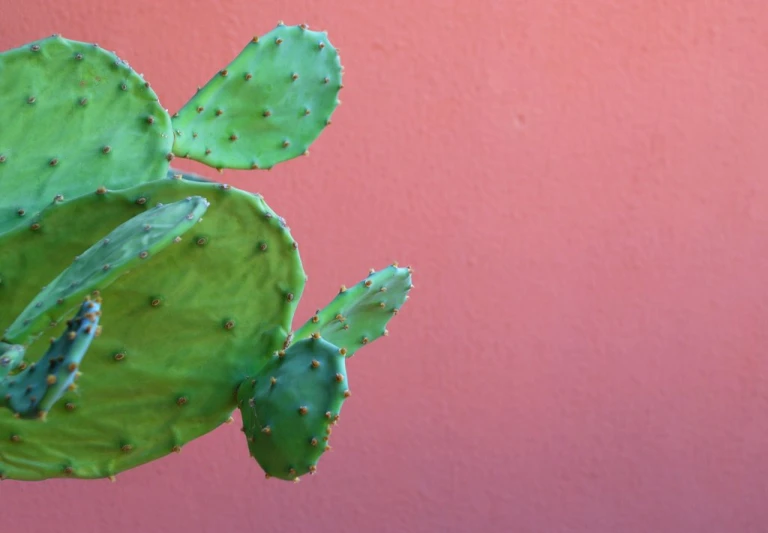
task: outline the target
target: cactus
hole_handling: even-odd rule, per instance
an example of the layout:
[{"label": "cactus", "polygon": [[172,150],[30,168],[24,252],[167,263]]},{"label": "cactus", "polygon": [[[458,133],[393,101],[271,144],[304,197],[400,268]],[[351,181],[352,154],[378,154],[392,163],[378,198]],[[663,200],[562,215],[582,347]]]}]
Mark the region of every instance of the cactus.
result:
[{"label": "cactus", "polygon": [[246,435],[250,452],[268,476],[286,480],[294,480],[307,473],[315,473],[320,456],[327,449],[331,426],[338,419],[343,402],[349,394],[344,354],[339,348],[317,336],[295,342],[286,350],[277,352],[253,379],[244,381],[238,389],[238,404],[243,418],[243,430]]},{"label": "cactus", "polygon": [[55,35],[0,53],[0,205],[0,235],[48,204],[83,194],[99,186],[118,188],[161,178],[167,170],[173,141],[170,116],[160,105],[156,94],[136,72],[116,55],[95,45],[71,40]]},{"label": "cactus", "polygon": [[[8,234],[1,245],[15,249],[15,255],[0,258],[0,268],[7,281],[2,296],[10,301],[33,301],[38,288],[55,275],[55,266],[80,253],[83,242],[100,242],[104,232],[89,221],[76,218],[73,213],[88,212],[104,226],[115,227],[158,202],[170,205],[191,196],[206,198],[210,205],[200,223],[149,261],[98,288],[111,307],[102,319],[104,333],[93,342],[81,367],[83,374],[76,393],[66,395],[50,412],[44,425],[27,425],[0,412],[0,430],[25,436],[23,445],[15,446],[0,468],[5,476],[17,479],[39,479],[70,476],[84,478],[108,477],[181,449],[188,442],[226,422],[236,408],[235,396],[239,383],[263,364],[259,351],[273,352],[284,345],[296,306],[303,291],[305,276],[295,243],[284,223],[258,196],[217,184],[167,178],[130,189],[84,196],[44,210],[39,217],[40,231],[19,228]],[[24,266],[44,262],[48,273],[29,272]],[[11,309],[0,308],[0,323],[9,321]],[[26,351],[32,361],[40,348],[34,343]]]},{"label": "cactus", "polygon": [[[315,471],[348,390],[346,360],[362,346],[379,338],[411,289],[411,270],[391,266],[370,276],[339,296],[292,334],[293,318],[307,280],[296,243],[286,223],[257,195],[167,166],[172,153],[218,168],[266,168],[305,153],[330,120],[336,106],[342,71],[338,54],[325,35],[302,26],[282,25],[251,43],[170,119],[144,81],[126,64],[98,47],[53,36],[0,55],[2,103],[16,106],[25,86],[36,90],[35,98],[25,105],[46,104],[49,116],[79,130],[24,139],[25,132],[38,124],[31,110],[0,116],[9,125],[0,131],[0,326],[0,389],[9,409],[0,409],[0,479],[107,478],[165,456],[228,421],[239,407],[250,453],[266,473],[287,481]],[[95,290],[108,306],[101,317],[99,301],[86,301],[68,322],[75,300]],[[77,114],[93,103],[102,116]],[[40,173],[39,158],[57,159]],[[10,83],[7,72],[30,83]],[[47,345],[37,340],[44,335],[58,339]],[[79,79],[86,94],[72,88]],[[110,146],[94,155],[93,146]]]},{"label": "cactus", "polygon": [[[8,408],[19,418],[45,418],[48,412],[65,393],[73,388],[80,364],[88,348],[99,331],[98,325],[101,312],[101,299],[97,294],[96,299],[86,298],[75,317],[67,322],[66,331],[57,339],[52,338],[49,348],[40,360],[29,365],[18,374],[5,377],[0,383],[0,398],[4,399]],[[10,361],[12,370],[18,366],[18,357]]]},{"label": "cactus", "polygon": [[276,352],[258,374],[242,383],[238,391],[238,403],[250,452],[265,472],[267,477],[296,481],[306,473],[315,474],[320,456],[330,448],[329,442],[332,426],[338,422],[343,401],[351,395],[345,361],[361,348],[387,334],[386,325],[406,301],[413,286],[411,280],[412,269],[392,265],[379,272],[371,270],[368,277],[349,289],[343,286],[332,302],[314,315],[294,335],[298,340],[287,349]]},{"label": "cactus", "polygon": [[324,308],[316,312],[295,334],[296,339],[304,338],[316,333],[345,350],[347,357],[352,357],[361,347],[370,343],[387,334],[386,325],[393,315],[397,314],[408,297],[407,293],[412,288],[411,277],[412,269],[393,265],[379,272],[371,270],[368,277],[350,288],[342,287],[337,296]]},{"label": "cactus", "polygon": [[332,114],[338,104],[338,94],[342,86],[342,69],[338,53],[323,33],[310,30],[304,25],[289,27],[281,24],[262,37],[253,39],[235,59],[211,79],[172,119],[176,136],[172,152],[216,168],[251,169],[269,169],[276,164],[307,153],[310,146],[330,122]]},{"label": "cactus", "polygon": [[65,306],[69,300],[96,289],[109,285],[111,281],[125,274],[172,243],[181,240],[181,236],[200,220],[209,205],[206,200],[198,196],[166,205],[160,205],[130,219],[105,236],[83,253],[77,256],[71,266],[65,270],[45,287],[34,299],[5,332],[4,338],[12,342],[29,342],[27,336],[60,319],[60,312],[54,311]]}]

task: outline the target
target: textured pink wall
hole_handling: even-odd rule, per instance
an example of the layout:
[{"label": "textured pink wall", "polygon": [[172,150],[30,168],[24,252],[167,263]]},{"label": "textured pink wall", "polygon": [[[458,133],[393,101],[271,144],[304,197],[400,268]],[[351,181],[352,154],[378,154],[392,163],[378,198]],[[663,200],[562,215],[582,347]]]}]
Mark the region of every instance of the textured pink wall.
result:
[{"label": "textured pink wall", "polygon": [[768,530],[768,63],[768,12],[761,0],[518,0],[262,1],[138,0],[131,2],[4,1],[0,7],[0,48],[11,47],[56,32],[113,49],[146,75],[171,112],[243,47],[252,34],[268,31],[278,19],[328,29],[346,65],[344,103],[308,158],[278,166],[270,173],[206,174],[261,193],[291,223],[310,277],[300,319],[330,298],[337,288],[394,259],[416,266],[415,294],[386,337],[350,362],[355,393],[317,476],[295,485],[265,480],[249,456],[236,425],[223,427],[172,457],[120,476],[117,482],[1,483],[2,531],[95,533],[259,531],[324,532],[644,532],[763,532]]}]

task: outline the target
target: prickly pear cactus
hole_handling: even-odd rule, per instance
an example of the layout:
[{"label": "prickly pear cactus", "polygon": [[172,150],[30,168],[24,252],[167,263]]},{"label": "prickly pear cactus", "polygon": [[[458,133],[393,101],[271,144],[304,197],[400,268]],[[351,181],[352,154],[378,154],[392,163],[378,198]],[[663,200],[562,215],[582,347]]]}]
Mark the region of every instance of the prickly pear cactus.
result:
[{"label": "prickly pear cactus", "polygon": [[331,121],[331,117],[338,104],[338,95],[342,85],[342,69],[338,53],[323,32],[311,31],[306,25],[289,27],[282,24],[267,34],[253,39],[236,59],[214,76],[172,119],[176,135],[173,150],[176,155],[190,158],[216,168],[253,169],[268,169],[279,163],[307,153],[310,146]]},{"label": "prickly pear cactus", "polygon": [[260,196],[167,166],[175,153],[215,168],[263,169],[305,153],[327,125],[338,103],[342,69],[338,54],[324,32],[280,24],[266,35],[254,39],[171,119],[147,83],[122,60],[96,46],[54,36],[0,54],[0,250],[0,446],[0,479],[107,478],[181,450],[185,444],[229,421],[239,407],[248,451],[268,476],[291,481],[315,472],[344,401],[350,396],[346,360],[362,347],[386,334],[386,325],[402,306],[412,286],[410,269],[391,266],[346,289],[292,334],[294,314],[307,280],[296,243],[285,222]]},{"label": "prickly pear cactus", "polygon": [[[167,205],[159,205],[126,221],[80,255],[75,256],[73,263],[42,290],[5,332],[4,338],[12,342],[30,342],[28,336],[39,332],[44,327],[61,319],[61,309],[65,308],[70,300],[101,286],[107,286],[113,280],[127,273],[142,262],[148,262],[159,252],[171,244],[179,241],[186,232],[199,222],[209,205],[205,198],[191,196]],[[59,213],[72,213],[68,204]],[[16,261],[24,261],[24,256],[17,256]],[[34,224],[40,226],[41,215]]]},{"label": "prickly pear cactus", "polygon": [[[49,412],[45,424],[30,424],[0,410],[0,431],[24,437],[6,458],[2,474],[17,480],[72,476],[87,478],[107,477],[179,450],[191,440],[225,423],[236,408],[236,391],[242,379],[258,370],[260,349],[270,353],[282,347],[290,329],[293,314],[304,288],[305,276],[294,240],[282,221],[260,197],[223,185],[168,178],[126,190],[84,196],[44,210],[35,221],[41,229],[18,228],[6,236],[3,246],[16,250],[13,256],[0,257],[0,269],[4,274],[3,300],[13,305],[0,307],[0,323],[14,322],[13,314],[38,299],[37,290],[55,278],[58,265],[68,264],[91,243],[100,243],[107,237],[101,228],[130,224],[135,217],[156,212],[155,204],[172,205],[189,197],[203,197],[209,204],[204,216],[179,239],[118,277],[87,286],[99,290],[104,301],[101,335],[93,341],[83,362],[77,390],[67,394]],[[27,348],[28,361],[36,361],[44,347],[38,341]],[[74,215],[86,211],[101,222],[96,226],[87,218]],[[61,324],[45,330],[56,336]],[[42,265],[32,273],[25,266],[30,264]],[[183,210],[178,217],[186,221]]]},{"label": "prickly pear cactus", "polygon": [[303,474],[316,474],[319,458],[330,448],[331,427],[338,422],[343,402],[351,393],[345,362],[360,348],[388,334],[386,325],[400,310],[412,288],[412,269],[392,265],[379,272],[371,271],[368,277],[349,289],[342,286],[337,296],[294,334],[296,341],[290,348],[273,353],[258,373],[241,384],[238,393],[238,403],[251,456],[255,458],[267,477],[297,481]]},{"label": "prickly pear cactus", "polygon": [[295,342],[286,350],[273,354],[257,376],[242,383],[238,391],[238,400],[249,450],[268,476],[286,480],[293,480],[307,473],[316,473],[319,457],[327,448],[332,425],[339,417],[342,404],[349,395],[344,351],[317,336]]},{"label": "prickly pear cactus", "polygon": [[55,35],[0,53],[0,195],[0,234],[32,215],[46,205],[83,194],[99,186],[119,188],[163,177],[172,156],[173,135],[170,118],[148,83],[118,56],[95,45],[68,39]]},{"label": "prickly pear cactus", "polygon": [[396,265],[392,265],[378,272],[371,270],[369,276],[350,288],[342,287],[337,296],[324,309],[320,310],[295,333],[296,338],[304,338],[317,333],[345,350],[347,357],[352,357],[359,349],[383,336],[388,334],[386,325],[393,316],[397,314],[407,299],[407,294],[412,287],[410,268],[401,268]]},{"label": "prickly pear cactus", "polygon": [[[0,383],[0,396],[4,398],[7,405],[18,418],[45,418],[48,412],[68,390],[72,390],[77,377],[79,366],[89,346],[99,331],[101,299],[97,296],[94,302],[87,297],[74,318],[68,321],[64,333],[57,339],[52,338],[48,349],[38,361],[24,368],[16,375],[4,378]],[[16,358],[10,361],[9,371],[21,367],[20,361]]]}]

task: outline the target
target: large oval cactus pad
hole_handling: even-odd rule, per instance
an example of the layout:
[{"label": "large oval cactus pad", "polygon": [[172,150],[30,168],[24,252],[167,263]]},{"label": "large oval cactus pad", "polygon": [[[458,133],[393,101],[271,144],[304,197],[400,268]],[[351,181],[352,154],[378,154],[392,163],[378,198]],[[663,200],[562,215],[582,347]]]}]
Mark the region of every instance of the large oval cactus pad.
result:
[{"label": "large oval cactus pad", "polygon": [[328,124],[338,103],[338,93],[342,86],[342,68],[338,53],[324,33],[310,30],[305,26],[286,26],[281,24],[262,37],[253,39],[236,58],[194,95],[172,119],[175,136],[173,151],[177,156],[190,158],[215,168],[248,169],[258,168],[267,169],[276,164],[304,154]]},{"label": "large oval cactus pad", "polygon": [[59,197],[73,198],[99,186],[116,189],[164,177],[167,168],[173,141],[170,117],[160,104],[154,91],[133,69],[114,54],[95,45],[53,36],[0,53],[0,203],[0,234],[17,224],[26,215],[33,214]]},{"label": "large oval cactus pad", "polygon": [[29,337],[50,324],[60,320],[74,299],[94,290],[103,289],[115,279],[143,263],[148,263],[156,254],[175,242],[201,220],[209,204],[203,197],[191,197],[165,205],[158,205],[128,220],[101,238],[87,250],[75,257],[73,262],[34,298],[4,334],[3,340],[14,343],[29,343]]},{"label": "large oval cactus pad", "polygon": [[[3,255],[0,262],[4,283],[0,288],[0,323],[9,323],[54,273],[56,264],[68,264],[72,256],[99,238],[103,231],[93,226],[114,227],[158,202],[169,203],[190,196],[204,196],[211,204],[202,222],[151,262],[118,279],[101,292],[103,297],[102,335],[94,340],[83,363],[78,390],[65,396],[48,414],[46,422],[20,421],[0,411],[0,472],[9,479],[33,480],[57,477],[99,478],[113,475],[166,455],[225,422],[236,407],[236,388],[246,375],[253,375],[269,360],[262,355],[282,348],[306,280],[295,243],[283,221],[257,196],[221,185],[165,179],[123,191],[82,197],[47,210],[40,217],[40,229],[1,240],[0,245],[15,250],[13,257]],[[36,360],[46,347],[35,344],[28,349],[29,361]],[[29,269],[29,265],[44,264],[42,273]],[[89,217],[76,218],[75,213],[92,213]],[[19,435],[19,441],[9,441],[10,435]],[[50,335],[55,337],[61,326],[56,326]]]}]

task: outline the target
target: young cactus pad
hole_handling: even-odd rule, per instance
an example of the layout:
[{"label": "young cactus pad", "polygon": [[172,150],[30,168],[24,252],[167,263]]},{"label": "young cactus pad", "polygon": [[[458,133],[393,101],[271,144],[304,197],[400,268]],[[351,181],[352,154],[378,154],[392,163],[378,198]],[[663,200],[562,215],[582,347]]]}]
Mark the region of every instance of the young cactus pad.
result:
[{"label": "young cactus pad", "polygon": [[[23,226],[0,238],[0,246],[15,253],[0,255],[0,269],[4,281],[0,288],[0,323],[10,323],[45,283],[56,276],[57,265],[70,264],[72,257],[103,237],[103,227],[116,227],[159,202],[169,204],[193,195],[205,198],[211,203],[201,223],[147,263],[113,281],[100,292],[109,307],[102,318],[103,334],[94,340],[81,366],[82,374],[76,391],[67,392],[48,414],[45,424],[15,419],[8,411],[0,410],[0,473],[9,479],[37,480],[55,477],[100,478],[111,476],[182,449],[183,445],[225,423],[236,408],[236,390],[246,376],[255,375],[269,358],[262,356],[283,348],[306,279],[295,243],[283,221],[258,196],[219,184],[167,178],[126,190],[88,195],[44,209],[39,218],[40,232]],[[27,348],[28,361],[39,360],[43,348],[36,343]],[[20,442],[3,444],[12,435],[19,435]],[[60,324],[50,330],[53,337],[61,328]]]},{"label": "young cactus pad", "polygon": [[147,83],[127,64],[115,55],[95,45],[53,36],[0,53],[0,235],[46,205],[63,198],[74,198],[100,185],[116,189],[164,177],[173,140],[170,118]]},{"label": "young cactus pad", "polygon": [[338,347],[318,337],[294,342],[287,350],[273,354],[269,363],[252,379],[246,380],[238,389],[238,405],[242,415],[244,432],[247,438],[249,451],[268,476],[286,480],[294,480],[307,473],[315,473],[319,459],[327,448],[332,425],[338,419],[344,400],[350,395],[345,366],[345,358]]},{"label": "young cactus pad", "polygon": [[412,287],[411,269],[392,265],[378,272],[371,270],[369,276],[350,288],[342,288],[334,299],[322,310],[318,310],[314,316],[295,332],[294,337],[299,340],[317,333],[330,342],[344,349],[347,357],[351,357],[362,347],[387,334],[386,325],[404,304]]},{"label": "young cactus pad", "polygon": [[0,380],[0,398],[11,411],[20,418],[45,418],[48,412],[65,393],[72,388],[77,377],[80,364],[88,348],[99,331],[98,326],[101,310],[101,299],[97,297],[93,300],[86,298],[75,317],[67,322],[66,329],[58,339],[52,339],[47,351],[39,361],[28,366],[18,374]]},{"label": "young cactus pad", "polygon": [[281,24],[264,36],[253,39],[234,60],[211,79],[172,119],[175,133],[174,153],[216,168],[249,169],[259,168],[264,169],[306,153],[311,145],[330,122],[332,114],[338,104],[338,93],[342,86],[342,68],[338,53],[324,33],[310,30],[305,26],[286,26]]},{"label": "young cactus pad", "polygon": [[203,197],[195,196],[166,205],[158,205],[130,219],[99,240],[86,251],[75,257],[75,261],[43,289],[5,332],[4,338],[10,342],[25,343],[31,342],[30,335],[38,332],[52,322],[57,322],[71,300],[91,291],[104,288],[115,279],[143,263],[149,262],[155,254],[177,241],[201,219],[209,204]]}]

